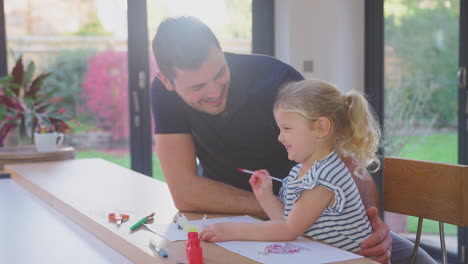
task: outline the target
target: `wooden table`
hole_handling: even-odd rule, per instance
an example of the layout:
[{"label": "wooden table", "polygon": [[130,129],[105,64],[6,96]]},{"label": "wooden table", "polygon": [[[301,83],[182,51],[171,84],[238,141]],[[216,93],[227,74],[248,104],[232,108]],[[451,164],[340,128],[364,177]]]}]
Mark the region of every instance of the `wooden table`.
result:
[{"label": "wooden table", "polygon": [[23,146],[0,147],[0,171],[4,170],[3,169],[4,165],[8,164],[17,163],[27,163],[49,161],[57,161],[70,159],[74,159],[76,155],[74,147],[64,146],[60,146],[57,151],[49,152],[37,152],[35,145],[25,145]]},{"label": "wooden table", "polygon": [[[177,212],[166,184],[162,182],[100,159],[83,159],[57,162],[49,162],[29,164],[12,164],[5,167],[6,171],[12,175],[12,179],[74,221],[116,250],[133,262],[138,263],[187,263],[185,252],[185,241],[170,242],[140,227],[136,232],[130,232],[128,228],[142,217],[152,212],[156,212],[156,223],[170,223]],[[214,244],[202,242],[205,264],[224,263],[258,263],[252,260],[227,250]],[[107,214],[113,211],[125,212],[131,215],[130,221],[124,223],[118,228],[107,220]],[[158,256],[149,248],[148,243],[150,238],[154,240],[169,253],[169,258],[165,259]],[[361,258],[339,263],[376,263],[365,258]],[[185,214],[190,220],[201,219],[202,214]],[[227,215],[209,215],[209,217],[218,217]]]}]

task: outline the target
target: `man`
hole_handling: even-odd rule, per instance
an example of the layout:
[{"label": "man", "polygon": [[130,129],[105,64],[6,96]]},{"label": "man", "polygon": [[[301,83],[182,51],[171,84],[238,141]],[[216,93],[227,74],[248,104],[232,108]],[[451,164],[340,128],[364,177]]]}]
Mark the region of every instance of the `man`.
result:
[{"label": "man", "polygon": [[[160,70],[152,86],[152,108],[154,116],[157,150],[162,169],[176,206],[179,210],[186,211],[219,212],[254,215],[262,217],[266,215],[252,193],[248,183],[249,175],[238,172],[236,168],[245,168],[251,170],[266,169],[276,177],[285,177],[294,163],[287,159],[287,152],[277,139],[279,132],[274,120],[272,109],[278,89],[286,83],[304,79],[302,75],[289,65],[269,56],[223,53],[217,39],[208,27],[194,17],[168,18],[162,22],[153,41],[153,50]],[[388,227],[378,216],[376,207],[377,201],[377,192],[373,180],[364,181],[355,177],[363,202],[366,206],[369,218],[375,233],[361,244],[361,254],[382,263],[388,263],[391,255],[392,241]],[[397,239],[397,243],[402,243],[406,255],[411,254],[412,245],[403,239]],[[197,157],[203,170],[201,178],[197,172]],[[347,159],[347,165],[352,173],[354,166],[352,160]],[[280,186],[275,184],[274,188],[277,193]]]}]

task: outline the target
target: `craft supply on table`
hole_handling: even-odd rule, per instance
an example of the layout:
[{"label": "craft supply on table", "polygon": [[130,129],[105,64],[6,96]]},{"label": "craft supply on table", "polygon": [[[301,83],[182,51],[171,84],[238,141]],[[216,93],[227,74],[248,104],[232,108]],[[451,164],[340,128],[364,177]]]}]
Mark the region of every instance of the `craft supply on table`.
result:
[{"label": "craft supply on table", "polygon": [[[254,171],[249,170],[241,168],[237,168],[238,171],[241,172],[249,174],[254,174]],[[265,175],[267,176],[273,180],[280,182],[282,182],[283,184],[284,180],[276,177],[274,177],[270,175]]]},{"label": "craft supply on table", "polygon": [[178,212],[174,220],[175,221],[173,222],[177,224],[177,228],[181,230],[182,230],[184,225],[189,222],[188,221],[188,220],[183,213]]},{"label": "craft supply on table", "polygon": [[150,242],[149,241],[151,247],[153,247],[153,248],[161,257],[165,258],[169,257],[168,256],[167,252],[163,249],[159,247],[155,241],[151,239]]},{"label": "craft supply on table", "polygon": [[119,227],[121,223],[126,221],[129,220],[129,215],[125,214],[123,214],[109,213],[108,216],[109,223],[110,222],[116,223],[117,227]]},{"label": "craft supply on table", "polygon": [[[276,242],[250,241],[231,241],[214,243],[226,249],[261,263],[270,264],[297,263],[325,263],[341,261],[352,259],[361,258],[363,257],[322,243],[300,237],[293,241],[285,242],[274,241]],[[169,223],[167,224],[155,224],[151,226],[158,234],[169,241],[179,241],[186,240],[188,236],[187,232],[178,228],[176,223]],[[189,221],[187,226],[196,226],[200,228],[205,225],[210,225],[223,222],[254,223],[260,222],[260,220],[247,216],[231,216],[220,218],[212,218]],[[190,254],[186,252],[188,258]]]},{"label": "craft supply on table", "polygon": [[200,245],[200,239],[197,232],[189,232],[188,235],[187,247],[186,251],[187,253],[187,257],[189,264],[202,264],[203,262],[203,254],[202,249]]},{"label": "craft supply on table", "polygon": [[132,231],[137,228],[141,226],[142,224],[146,223],[151,220],[153,220],[155,214],[154,212],[149,215],[143,218],[136,223],[132,226],[131,225],[130,230],[132,230]]},{"label": "craft supply on table", "polygon": [[191,245],[190,245],[193,241],[194,238],[198,237],[198,233],[196,232],[188,232],[187,234],[186,251],[186,255],[189,256],[189,249]]},{"label": "craft supply on table", "polygon": [[152,232],[156,234],[158,234],[153,228],[151,225],[143,223],[142,225],[146,227],[146,229],[147,229]]}]

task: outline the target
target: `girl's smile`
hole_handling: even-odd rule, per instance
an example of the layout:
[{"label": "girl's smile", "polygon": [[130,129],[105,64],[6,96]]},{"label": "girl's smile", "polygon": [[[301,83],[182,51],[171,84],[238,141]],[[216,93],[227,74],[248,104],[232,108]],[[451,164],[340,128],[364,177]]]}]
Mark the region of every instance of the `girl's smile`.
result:
[{"label": "girl's smile", "polygon": [[278,139],[284,146],[288,153],[288,159],[293,160],[299,163],[303,163],[303,168],[308,168],[312,166],[316,160],[319,160],[328,155],[333,148],[332,147],[329,141],[325,140],[317,124],[318,119],[309,119],[296,112],[291,112],[275,109],[274,112],[275,119],[278,125],[280,132]]}]

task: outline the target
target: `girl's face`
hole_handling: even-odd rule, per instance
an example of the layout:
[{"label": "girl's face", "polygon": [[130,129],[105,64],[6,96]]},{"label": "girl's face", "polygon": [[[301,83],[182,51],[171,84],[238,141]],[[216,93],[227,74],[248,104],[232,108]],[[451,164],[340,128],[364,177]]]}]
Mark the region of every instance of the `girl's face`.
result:
[{"label": "girl's face", "polygon": [[324,140],[320,139],[318,131],[315,124],[315,120],[311,120],[304,117],[301,114],[293,112],[287,112],[275,109],[274,112],[275,119],[280,131],[278,139],[285,147],[288,153],[288,159],[301,163],[312,166],[314,161],[321,158],[320,155],[322,156]]}]

